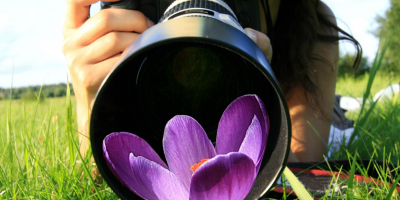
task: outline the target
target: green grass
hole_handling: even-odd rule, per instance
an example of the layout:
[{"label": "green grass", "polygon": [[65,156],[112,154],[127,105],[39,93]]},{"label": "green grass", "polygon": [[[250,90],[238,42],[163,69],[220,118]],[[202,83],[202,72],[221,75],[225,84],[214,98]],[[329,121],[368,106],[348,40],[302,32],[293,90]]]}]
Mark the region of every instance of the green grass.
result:
[{"label": "green grass", "polygon": [[[11,101],[7,100],[0,101],[0,138],[1,142],[0,151],[0,199],[116,199],[117,197],[104,182],[91,180],[92,166],[85,168],[78,154],[76,124],[75,119],[74,98],[69,99],[63,98],[49,98],[42,102],[15,100]],[[342,150],[333,155],[333,159],[371,158],[392,163],[399,167],[400,154],[399,144],[400,138],[400,99],[396,98],[391,102],[380,103],[366,106],[362,112],[353,114],[359,128],[357,133],[359,137],[349,146],[342,145]],[[386,168],[378,169],[381,173],[381,180],[385,185],[373,185],[361,186],[356,182],[352,182],[353,191],[358,195],[352,198],[364,199],[368,198],[379,199],[399,199],[398,195],[393,197],[391,188],[388,183],[389,176]],[[334,199],[343,194],[339,192],[336,196],[327,196],[323,199]],[[398,183],[400,175],[398,175],[391,180]],[[333,177],[332,183],[344,181]],[[88,159],[83,159],[85,164],[89,164]],[[366,173],[367,169],[358,169]],[[370,167],[379,167],[372,164]],[[70,107],[68,102],[72,103]]]},{"label": "green grass", "polygon": [[[1,100],[0,105],[0,172],[0,199],[118,199],[105,182],[92,179],[93,163],[89,163],[89,158],[81,159],[78,152],[78,135],[76,126],[75,101],[67,93],[67,98],[48,98],[43,101]],[[327,195],[322,199],[340,199],[344,193],[347,199],[400,199],[396,194],[393,186],[398,185],[400,174],[390,177],[387,167],[376,166],[372,161],[369,167],[362,167],[356,164],[355,159],[364,158],[378,160],[400,166],[400,97],[395,97],[391,102],[365,104],[361,111],[350,115],[356,122],[356,128],[350,144],[348,145],[343,144],[340,151],[332,155],[332,159],[347,159],[353,162],[352,168],[349,173],[349,179],[345,180],[336,177],[332,178],[332,187],[327,189],[327,193],[334,191],[334,185],[343,184],[348,185],[348,189],[335,193],[331,196]],[[384,71],[378,72],[380,65],[379,56],[370,74],[357,80],[344,78],[338,80],[336,92],[346,96],[364,97],[364,99],[372,99],[372,95],[391,83],[399,83],[395,76],[388,78]],[[369,168],[375,168],[379,172],[381,184],[371,184],[360,185],[354,178],[354,171],[360,171],[364,176]],[[394,183],[391,187],[389,183]]]},{"label": "green grass", "polygon": [[[336,91],[335,89],[336,94],[341,94],[342,96],[359,97],[363,97],[370,74],[366,74],[362,75],[356,79],[352,77],[342,77],[338,78],[336,86]],[[382,89],[385,88],[391,84],[397,83],[398,85],[400,82],[400,74],[396,74],[384,71],[385,70],[380,70],[377,74],[374,79],[374,83],[371,88],[371,94],[375,94]]]},{"label": "green grass", "polygon": [[[40,103],[34,101],[24,102],[20,100],[9,101],[5,100],[0,101],[0,138],[1,142],[0,151],[0,199],[117,199],[116,195],[109,189],[105,183],[98,182],[97,184],[91,180],[92,166],[88,167],[86,172],[78,153],[77,142],[77,137],[74,108],[74,100],[70,108],[69,103],[65,98],[50,98]],[[94,192],[98,189],[98,193]],[[88,163],[86,158],[85,163]]]},{"label": "green grass", "polygon": [[[91,179],[92,165],[85,168],[78,154],[76,124],[75,119],[74,98],[49,98],[42,102],[15,100],[0,100],[0,138],[1,142],[0,151],[0,199],[116,199],[117,197],[105,183]],[[342,150],[333,155],[333,159],[371,158],[392,163],[399,167],[400,153],[399,145],[400,139],[400,100],[398,96],[393,101],[366,106],[361,113],[355,113],[356,124],[359,128],[357,133],[360,139],[355,139],[351,145],[347,146],[343,145]],[[345,184],[350,184],[357,195],[352,198],[364,199],[368,198],[379,199],[400,199],[398,195],[393,197],[391,188],[388,179],[398,183],[400,175],[390,178],[386,168],[381,169],[372,163],[370,167],[376,167],[381,173],[381,181],[385,183],[381,185],[370,184],[366,186],[350,181]],[[343,193],[339,193],[335,196],[327,196],[323,199],[335,199]],[[366,173],[367,169],[359,168],[360,166],[354,165],[358,170]],[[333,177],[332,183],[344,181]],[[83,159],[85,164],[89,164],[88,159]]]},{"label": "green grass", "polygon": [[[394,83],[400,83],[398,75],[387,73],[381,69],[381,62],[384,57],[386,46],[377,55],[370,73],[356,80],[345,78],[338,79],[336,93],[346,96],[361,97],[364,99],[361,109],[354,113],[349,113],[350,118],[355,119],[355,128],[353,134],[351,135],[349,144],[342,144],[340,150],[329,159],[347,159],[352,162],[351,169],[348,173],[349,178],[344,180],[337,177],[332,179],[332,187],[327,189],[326,195],[321,199],[342,199],[344,193],[346,199],[400,199],[399,194],[395,190],[395,186],[399,186],[400,174],[395,173],[394,176],[389,172],[395,172],[399,169],[400,163],[400,151],[399,147],[400,137],[400,95],[394,96],[391,101],[373,102],[372,98],[378,91]],[[373,169],[378,172],[379,178],[375,181],[381,184],[370,183],[361,184],[353,178],[357,170],[366,178],[368,177],[367,173],[369,169]],[[346,190],[335,193],[334,186],[340,184],[348,185]],[[367,166],[361,166],[355,161],[358,159],[370,159],[370,164]],[[383,161],[384,166],[377,165],[373,160]],[[396,167],[390,169],[390,164]],[[302,187],[300,184],[296,187]]]}]

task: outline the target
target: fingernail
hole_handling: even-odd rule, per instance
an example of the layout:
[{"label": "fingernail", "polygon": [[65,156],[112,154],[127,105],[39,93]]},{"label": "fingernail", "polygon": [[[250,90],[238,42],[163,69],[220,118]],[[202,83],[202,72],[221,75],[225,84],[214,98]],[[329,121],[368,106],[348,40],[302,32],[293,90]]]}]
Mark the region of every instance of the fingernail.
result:
[{"label": "fingernail", "polygon": [[252,31],[248,29],[245,29],[245,31],[246,35],[250,38],[255,42],[257,41],[257,39],[256,34]]}]

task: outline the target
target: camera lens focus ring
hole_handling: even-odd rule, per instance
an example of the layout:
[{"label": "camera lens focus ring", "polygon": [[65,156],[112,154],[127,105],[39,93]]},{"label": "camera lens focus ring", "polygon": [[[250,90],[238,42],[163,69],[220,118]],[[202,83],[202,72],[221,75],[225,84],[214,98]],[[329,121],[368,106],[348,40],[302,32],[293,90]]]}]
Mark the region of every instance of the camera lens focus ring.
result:
[{"label": "camera lens focus ring", "polygon": [[178,2],[178,1],[174,2],[166,11],[159,21],[160,22],[162,22],[167,19],[171,19],[177,17],[174,15],[181,15],[179,11],[186,10],[188,11],[184,13],[182,14],[195,13],[196,13],[195,9],[205,9],[218,12],[219,13],[229,15],[235,19],[236,20],[237,20],[236,16],[234,14],[226,4],[222,2],[222,3],[218,1],[204,0],[189,0],[187,1],[182,1]]}]

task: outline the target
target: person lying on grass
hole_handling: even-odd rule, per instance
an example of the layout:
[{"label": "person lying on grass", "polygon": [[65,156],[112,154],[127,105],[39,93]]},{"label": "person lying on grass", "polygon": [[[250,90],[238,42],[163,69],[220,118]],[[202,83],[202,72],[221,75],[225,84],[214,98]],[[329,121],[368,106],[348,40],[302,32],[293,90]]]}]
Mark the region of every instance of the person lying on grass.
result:
[{"label": "person lying on grass", "polygon": [[[361,47],[355,39],[337,26],[335,17],[329,7],[320,0],[268,0],[270,6],[275,36],[272,44],[266,35],[267,29],[264,13],[260,9],[260,19],[262,23],[261,32],[246,27],[245,32],[263,51],[270,63],[285,95],[289,108],[292,125],[291,155],[288,162],[297,161],[306,162],[322,160],[327,148],[325,144],[328,140],[335,95],[335,86],[338,68],[338,40],[348,40],[357,47],[357,58],[355,62],[355,67],[359,63],[361,56]],[[97,0],[67,0],[67,11],[63,30],[64,40],[62,49],[66,58],[70,73],[77,104],[78,128],[81,154],[84,156],[89,147],[88,132],[88,120],[96,93],[101,83],[117,61],[126,47],[130,44],[143,32],[155,24],[142,13],[137,11],[118,9],[108,9],[102,10],[88,18],[90,5],[97,2]],[[105,0],[105,2],[114,2],[119,0]]]}]

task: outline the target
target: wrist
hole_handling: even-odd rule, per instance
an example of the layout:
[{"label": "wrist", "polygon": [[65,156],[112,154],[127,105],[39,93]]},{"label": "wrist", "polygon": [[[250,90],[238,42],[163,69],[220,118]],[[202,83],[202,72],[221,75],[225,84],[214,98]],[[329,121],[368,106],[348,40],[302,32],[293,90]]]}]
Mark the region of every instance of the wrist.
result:
[{"label": "wrist", "polygon": [[87,127],[89,123],[90,116],[90,112],[91,110],[86,103],[79,102],[77,100],[76,108],[77,118],[78,128],[78,132],[79,130],[80,134],[87,135],[86,133],[88,129]]},{"label": "wrist", "polygon": [[90,114],[90,110],[87,105],[87,102],[86,104],[80,103],[77,102],[77,117],[78,129],[79,141],[80,149],[80,153],[84,158],[89,147],[89,143],[90,145],[89,138],[89,126]]}]

